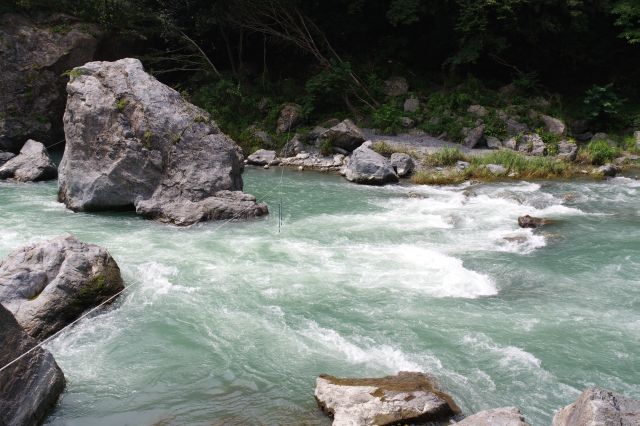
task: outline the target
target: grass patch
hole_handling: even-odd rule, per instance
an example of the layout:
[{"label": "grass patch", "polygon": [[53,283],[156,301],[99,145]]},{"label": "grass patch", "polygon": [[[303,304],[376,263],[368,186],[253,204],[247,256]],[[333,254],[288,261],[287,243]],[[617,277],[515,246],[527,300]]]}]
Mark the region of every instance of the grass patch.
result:
[{"label": "grass patch", "polygon": [[404,153],[409,155],[415,158],[421,157],[416,151],[403,146],[394,146],[384,141],[378,141],[372,144],[372,150],[386,157],[390,157],[393,153]]},{"label": "grass patch", "polygon": [[450,166],[454,165],[458,161],[467,161],[465,155],[457,148],[444,148],[433,153],[428,155],[427,160],[427,164],[437,166]]},{"label": "grass patch", "polygon": [[516,173],[519,178],[528,178],[537,179],[542,178],[565,177],[571,173],[571,167],[566,163],[555,158],[547,157],[529,157],[510,150],[501,150],[482,156],[472,158],[472,165],[479,166],[490,164],[496,164],[504,166],[508,171],[508,173]]},{"label": "grass patch", "polygon": [[611,161],[621,154],[618,148],[610,146],[608,142],[604,140],[592,140],[583,151],[581,157],[582,160],[586,160],[593,165],[602,165]]}]

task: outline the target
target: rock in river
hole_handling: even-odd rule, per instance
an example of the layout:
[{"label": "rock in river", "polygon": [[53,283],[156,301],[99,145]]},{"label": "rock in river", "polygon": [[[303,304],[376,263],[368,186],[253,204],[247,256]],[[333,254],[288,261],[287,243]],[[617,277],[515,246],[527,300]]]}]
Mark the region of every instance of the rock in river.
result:
[{"label": "rock in river", "polygon": [[580,396],[576,402],[561,409],[557,412],[553,419],[552,426],[576,426],[580,425],[597,426],[636,426],[640,425],[640,400],[635,400],[627,398],[622,395],[599,388],[592,387],[585,390]]},{"label": "rock in river", "polygon": [[44,145],[38,142],[29,139],[20,150],[20,154],[10,159],[0,167],[0,179],[13,179],[23,182],[49,180],[57,178],[57,168],[51,160]]},{"label": "rock in river", "polygon": [[431,378],[425,374],[414,372],[401,372],[397,375],[380,378],[339,378],[327,375],[320,375],[316,381],[315,397],[322,410],[333,417],[333,426],[360,426],[389,425],[399,423],[422,422],[447,420],[460,411],[450,396],[440,391],[435,387]]},{"label": "rock in river", "polygon": [[261,166],[270,165],[275,165],[278,163],[275,151],[269,150],[259,149],[247,157],[247,160],[249,164]]},{"label": "rock in river", "polygon": [[389,160],[371,149],[369,141],[355,150],[349,158],[344,170],[344,175],[347,180],[360,184],[377,185],[381,185],[398,182],[399,178]]},{"label": "rock in river", "polygon": [[124,288],[118,265],[105,249],[95,245],[83,243],[72,236],[65,236],[23,247],[12,253],[0,263],[0,303],[12,312],[18,322],[30,336],[40,340],[49,336],[79,317],[84,311],[98,305]]},{"label": "rock in river", "polygon": [[351,120],[347,119],[330,128],[321,134],[320,138],[329,141],[333,147],[341,148],[350,152],[354,150],[362,144],[365,140],[365,135]]},{"label": "rock in river", "polygon": [[220,131],[207,112],[185,101],[178,92],[161,83],[145,72],[140,60],[128,58],[112,62],[92,62],[73,70],[71,79],[67,87],[68,98],[64,121],[67,144],[59,171],[59,200],[75,211],[90,211],[135,209],[137,213],[149,218],[181,225],[189,225],[199,221],[214,219],[246,218],[264,215],[268,211],[266,205],[257,203],[255,198],[242,192],[243,157],[239,148],[232,140]]},{"label": "rock in river", "polygon": [[548,223],[548,220],[540,218],[529,216],[531,215],[525,215],[518,218],[518,225],[522,228],[536,228],[541,227]]},{"label": "rock in river", "polygon": [[[28,426],[40,424],[49,410],[57,401],[65,386],[65,379],[61,370],[50,353],[42,348],[37,348],[4,370],[0,372],[0,425],[7,426]],[[27,335],[7,309],[0,305],[0,367],[3,367],[37,345],[34,339]]]},{"label": "rock in river", "polygon": [[412,157],[405,153],[393,153],[390,158],[391,164],[396,171],[399,177],[404,177],[412,173],[415,167],[415,163]]},{"label": "rock in river", "polygon": [[461,426],[528,426],[523,416],[517,407],[505,407],[482,411],[470,416],[455,424]]}]

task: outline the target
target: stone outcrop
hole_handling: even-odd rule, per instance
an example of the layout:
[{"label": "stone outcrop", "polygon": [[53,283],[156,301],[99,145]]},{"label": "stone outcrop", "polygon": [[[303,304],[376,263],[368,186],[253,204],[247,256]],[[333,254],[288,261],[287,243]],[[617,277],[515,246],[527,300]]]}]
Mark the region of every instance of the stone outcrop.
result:
[{"label": "stone outcrop", "polygon": [[24,145],[21,149],[19,155],[10,159],[0,167],[0,179],[14,179],[21,182],[39,181],[55,179],[57,176],[57,169],[55,165],[51,160],[44,145],[30,139]]},{"label": "stone outcrop", "polygon": [[380,378],[362,379],[339,378],[327,375],[322,375],[316,379],[315,397],[322,410],[333,417],[333,426],[362,426],[385,425],[447,420],[460,411],[450,396],[437,389],[430,377],[422,373],[410,372],[401,372],[397,375]]},{"label": "stone outcrop", "polygon": [[[40,424],[47,413],[55,404],[65,387],[65,379],[61,370],[50,353],[42,348],[37,348],[4,370],[0,372],[0,424],[8,426],[28,426]],[[0,367],[5,366],[29,350],[36,346],[37,342],[26,334],[7,309],[0,305]]]},{"label": "stone outcrop", "polygon": [[484,124],[482,124],[470,130],[466,135],[464,139],[463,144],[468,148],[474,148],[482,139],[484,135],[485,128]]},{"label": "stone outcrop", "polygon": [[365,140],[365,135],[351,120],[347,119],[321,133],[320,139],[327,140],[335,147],[343,149],[350,152],[359,147]]},{"label": "stone outcrop", "polygon": [[295,104],[287,104],[283,106],[277,121],[276,132],[279,134],[292,130],[297,126],[301,119],[302,115],[302,106]]},{"label": "stone outcrop", "polygon": [[521,412],[515,407],[505,407],[482,411],[467,417],[460,422],[454,423],[458,426],[528,426]]},{"label": "stone outcrop", "polygon": [[66,99],[65,86],[68,77],[63,75],[67,70],[92,60],[98,43],[99,32],[97,26],[81,23],[71,17],[58,14],[34,19],[12,14],[0,16],[0,85],[0,149],[18,152],[27,139],[32,138],[42,141],[49,145],[63,139],[62,122]]},{"label": "stone outcrop", "polygon": [[538,156],[543,156],[547,153],[547,149],[545,143],[539,135],[535,133],[528,134],[522,135],[518,142],[517,147],[518,151],[525,153],[529,155]]},{"label": "stone outcrop", "polygon": [[275,151],[261,149],[256,151],[247,157],[248,164],[260,166],[269,165],[275,165],[279,163],[277,159]]},{"label": "stone outcrop", "polygon": [[414,171],[415,167],[415,163],[413,159],[410,155],[403,153],[393,153],[390,158],[390,162],[399,177],[404,177],[410,175]]},{"label": "stone outcrop", "polygon": [[561,409],[557,412],[553,419],[552,426],[575,426],[579,425],[598,426],[636,426],[640,425],[640,400],[635,400],[627,398],[619,394],[599,388],[592,387],[585,390],[580,396],[576,402]]},{"label": "stone outcrop", "polygon": [[23,247],[12,253],[0,263],[0,303],[13,313],[17,321],[30,336],[40,340],[46,338],[79,317],[83,312],[103,302],[124,288],[118,265],[105,249],[95,245],[81,242],[72,236],[65,236]]},{"label": "stone outcrop", "polygon": [[301,138],[299,134],[295,134],[293,138],[288,141],[282,148],[280,151],[280,157],[293,157],[305,150],[305,145]]},{"label": "stone outcrop", "polygon": [[389,160],[371,149],[371,142],[368,141],[354,151],[348,159],[345,167],[343,173],[346,179],[355,183],[371,185],[381,185],[398,182],[399,178]]},{"label": "stone outcrop", "polygon": [[92,62],[73,70],[71,79],[67,87],[68,98],[64,121],[67,144],[59,170],[59,200],[75,211],[90,211],[134,209],[145,217],[179,225],[189,225],[199,221],[215,219],[248,218],[267,214],[267,205],[257,203],[254,197],[242,193],[243,158],[239,148],[233,141],[220,131],[207,112],[185,101],[178,92],[161,83],[145,72],[139,60],[127,58],[113,62]]}]

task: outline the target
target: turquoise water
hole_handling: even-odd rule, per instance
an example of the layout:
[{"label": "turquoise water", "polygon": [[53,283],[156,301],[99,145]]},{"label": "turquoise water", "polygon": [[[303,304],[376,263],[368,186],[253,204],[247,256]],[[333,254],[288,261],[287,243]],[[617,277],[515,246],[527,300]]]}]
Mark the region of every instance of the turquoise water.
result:
[{"label": "turquoise water", "polygon": [[[267,201],[273,214],[264,219],[242,223],[206,223],[183,229],[145,221],[132,214],[73,214],[55,201],[56,183],[24,184],[0,183],[0,257],[27,243],[67,233],[108,248],[120,266],[129,289],[110,309],[79,322],[48,345],[68,378],[67,392],[48,421],[49,425],[256,424],[331,424],[316,408],[313,393],[315,377],[321,373],[349,376],[379,376],[407,369],[431,372],[466,412],[514,404],[522,409],[531,425],[546,425],[558,408],[571,402],[591,383],[640,398],[640,181],[620,177],[606,182],[504,183],[478,186],[373,188],[353,185],[336,176],[284,171],[282,192],[283,224],[278,233],[278,215],[280,170],[249,169],[245,175],[246,190]],[[558,220],[541,232],[518,229],[516,218],[526,213]]]}]

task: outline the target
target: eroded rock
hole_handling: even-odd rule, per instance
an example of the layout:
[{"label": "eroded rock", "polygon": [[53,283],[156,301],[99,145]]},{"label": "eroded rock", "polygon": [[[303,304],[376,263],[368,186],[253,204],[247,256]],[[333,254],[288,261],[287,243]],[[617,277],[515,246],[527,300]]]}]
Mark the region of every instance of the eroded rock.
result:
[{"label": "eroded rock", "polygon": [[100,304],[123,289],[123,283],[118,265],[105,249],[95,245],[84,243],[71,236],[65,236],[27,246],[17,250],[0,262],[0,301],[15,317],[17,321],[29,335],[39,340],[46,338],[79,317],[84,311]]},{"label": "eroded rock", "polygon": [[161,83],[145,72],[139,60],[128,58],[112,62],[92,62],[73,70],[75,75],[68,84],[68,98],[64,121],[67,144],[59,170],[59,200],[75,211],[89,211],[133,209],[145,217],[179,225],[189,225],[199,221],[215,219],[246,218],[264,215],[268,212],[266,205],[256,203],[255,198],[241,192],[242,186],[243,157],[238,146],[219,129],[207,112],[185,101],[178,92]]},{"label": "eroded rock", "polygon": [[528,426],[522,414],[518,408],[514,407],[505,407],[482,411],[467,417],[461,421],[455,424],[459,426]]},{"label": "eroded rock", "polygon": [[389,376],[381,378],[361,379],[339,378],[327,375],[322,375],[316,379],[315,397],[321,409],[333,417],[333,426],[361,426],[388,425],[400,422],[422,422],[446,420],[460,411],[451,397],[438,389],[431,378],[425,374],[414,372],[401,372],[394,376]]},{"label": "eroded rock", "polygon": [[583,392],[575,403],[569,405],[559,410],[553,418],[552,426],[575,426],[579,425],[600,426],[636,426],[640,425],[640,400],[633,400],[614,392],[594,387],[590,387]]},{"label": "eroded rock", "polygon": [[[63,373],[50,353],[39,347],[4,370],[0,372],[0,424],[8,426],[40,425],[48,411],[54,406],[65,386],[65,379]],[[0,304],[0,366],[5,366],[37,345],[36,341],[26,334],[9,311]]]},{"label": "eroded rock", "polygon": [[14,179],[21,182],[39,181],[55,179],[57,176],[57,168],[50,158],[46,149],[43,144],[29,139],[21,149],[19,155],[10,159],[0,167],[0,179]]},{"label": "eroded rock", "polygon": [[343,173],[346,179],[355,183],[371,185],[383,185],[389,183],[396,183],[399,179],[396,172],[388,159],[374,151],[370,147],[370,142],[366,142],[354,151],[348,159]]}]

